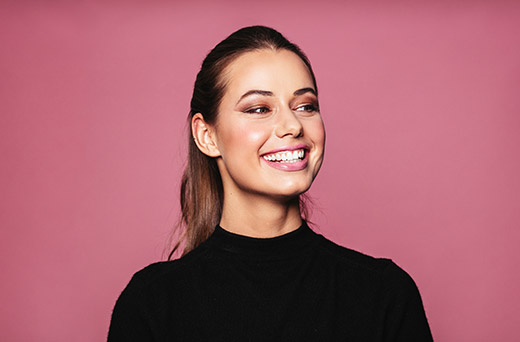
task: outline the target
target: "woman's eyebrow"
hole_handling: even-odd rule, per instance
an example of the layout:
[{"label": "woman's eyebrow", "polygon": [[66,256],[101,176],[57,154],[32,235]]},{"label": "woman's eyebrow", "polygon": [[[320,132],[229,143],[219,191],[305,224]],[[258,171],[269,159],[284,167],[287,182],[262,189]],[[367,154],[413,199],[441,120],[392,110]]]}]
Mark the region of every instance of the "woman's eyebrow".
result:
[{"label": "woman's eyebrow", "polygon": [[264,90],[250,90],[243,94],[237,102],[238,103],[243,99],[249,96],[254,95],[270,96],[274,96],[273,92]]},{"label": "woman's eyebrow", "polygon": [[[242,101],[245,98],[252,95],[270,96],[274,96],[273,92],[264,90],[260,90],[252,89],[254,90],[250,90],[243,94],[237,102],[238,103]],[[302,88],[297,90],[292,94],[296,96],[302,95],[308,92],[312,93],[313,95],[317,96],[316,92],[313,88],[307,87],[309,88]]]},{"label": "woman's eyebrow", "polygon": [[303,89],[296,90],[293,94],[296,96],[298,96],[306,93],[309,92],[316,96],[317,96],[316,91],[312,88],[301,88]]}]

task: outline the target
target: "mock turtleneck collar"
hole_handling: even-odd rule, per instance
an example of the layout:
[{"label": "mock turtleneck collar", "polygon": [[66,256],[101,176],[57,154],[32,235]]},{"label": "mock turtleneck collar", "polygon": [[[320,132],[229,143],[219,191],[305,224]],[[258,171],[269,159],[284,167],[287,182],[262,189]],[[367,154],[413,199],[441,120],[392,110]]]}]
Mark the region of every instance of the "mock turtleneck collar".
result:
[{"label": "mock turtleneck collar", "polygon": [[301,226],[295,230],[279,236],[270,238],[257,238],[241,235],[227,231],[219,225],[216,226],[215,230],[206,242],[228,252],[251,256],[257,255],[269,258],[279,258],[296,254],[303,251],[305,247],[309,246],[311,242],[316,240],[317,234],[312,231],[308,226],[305,220],[302,220]]}]

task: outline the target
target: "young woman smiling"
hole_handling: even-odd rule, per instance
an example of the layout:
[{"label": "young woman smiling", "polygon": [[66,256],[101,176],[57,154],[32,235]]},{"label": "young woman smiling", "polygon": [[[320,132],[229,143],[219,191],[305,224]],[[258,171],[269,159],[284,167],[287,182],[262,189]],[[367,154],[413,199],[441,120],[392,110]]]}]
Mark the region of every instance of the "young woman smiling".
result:
[{"label": "young woman smiling", "polygon": [[320,168],[324,156],[325,131],[319,108],[317,85],[310,63],[301,50],[273,29],[261,26],[242,28],[218,44],[206,57],[196,78],[189,117],[190,127],[188,163],[182,180],[181,195],[183,234],[172,252],[182,249],[182,257],[176,260],[153,264],[136,273],[117,301],[113,314],[108,337],[109,341],[417,341],[432,341],[419,293],[412,279],[390,260],[373,258],[337,245],[312,231],[305,221],[305,204],[301,197],[310,187]]}]

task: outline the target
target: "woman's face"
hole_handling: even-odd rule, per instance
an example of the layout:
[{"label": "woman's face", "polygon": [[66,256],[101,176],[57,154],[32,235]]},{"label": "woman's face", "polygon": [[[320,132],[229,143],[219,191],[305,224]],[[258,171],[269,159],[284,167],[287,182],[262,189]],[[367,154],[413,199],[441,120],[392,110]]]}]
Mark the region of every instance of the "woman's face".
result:
[{"label": "woman's face", "polygon": [[214,129],[214,136],[220,156],[217,160],[225,192],[258,194],[281,199],[289,199],[301,194],[307,190],[316,176],[322,163],[324,153],[325,133],[315,89],[309,70],[301,59],[295,54],[287,50],[277,50],[264,49],[243,54],[233,61],[224,71],[225,90]]}]

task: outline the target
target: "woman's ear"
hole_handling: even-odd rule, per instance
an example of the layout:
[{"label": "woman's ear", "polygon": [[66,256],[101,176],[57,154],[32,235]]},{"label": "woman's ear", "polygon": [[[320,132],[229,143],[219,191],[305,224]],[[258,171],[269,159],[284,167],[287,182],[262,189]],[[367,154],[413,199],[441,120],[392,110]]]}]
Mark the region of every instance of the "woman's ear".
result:
[{"label": "woman's ear", "polygon": [[201,113],[196,113],[191,120],[191,124],[192,136],[197,146],[201,152],[211,157],[218,157],[221,155],[215,140],[213,127],[206,123]]}]

